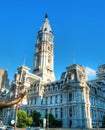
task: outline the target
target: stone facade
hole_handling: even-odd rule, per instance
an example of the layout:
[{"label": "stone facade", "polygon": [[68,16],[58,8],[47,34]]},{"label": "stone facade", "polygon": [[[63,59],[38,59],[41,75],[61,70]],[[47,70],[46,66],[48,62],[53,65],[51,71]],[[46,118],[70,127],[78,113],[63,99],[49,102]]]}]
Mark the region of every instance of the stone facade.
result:
[{"label": "stone facade", "polygon": [[[61,74],[61,78],[60,79],[56,81],[55,79],[54,68],[54,49],[53,51],[54,46],[53,39],[54,38],[49,22],[47,14],[45,18],[45,19],[38,33],[36,45],[36,49],[34,57],[34,64],[33,73],[31,73],[29,68],[25,66],[22,66],[18,68],[17,72],[14,77],[14,80],[12,84],[11,91],[15,93],[15,97],[16,96],[21,92],[25,90],[27,91],[27,94],[24,99],[20,107],[20,109],[24,109],[29,115],[32,111],[36,110],[40,112],[41,114],[41,118],[44,119],[46,114],[51,113],[52,113],[57,120],[61,120],[62,122],[63,127],[70,128],[68,127],[75,128],[91,128],[97,126],[95,125],[101,126],[102,124],[102,119],[105,112],[105,73],[104,75],[105,69],[105,65],[99,67],[99,69],[97,73],[97,79],[89,81],[86,80],[85,69],[84,67],[76,64],[74,64],[66,68],[66,71]],[[14,114],[13,116],[13,113],[11,119],[16,115]],[[9,109],[7,112],[6,110],[7,114],[10,109]],[[9,112],[10,113],[14,111]]]}]

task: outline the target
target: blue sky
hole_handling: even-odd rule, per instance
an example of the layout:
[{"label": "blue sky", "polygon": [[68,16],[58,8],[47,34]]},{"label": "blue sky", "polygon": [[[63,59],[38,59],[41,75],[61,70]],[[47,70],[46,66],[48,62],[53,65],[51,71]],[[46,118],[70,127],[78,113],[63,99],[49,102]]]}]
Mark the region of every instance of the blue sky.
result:
[{"label": "blue sky", "polygon": [[105,0],[67,0],[63,1],[59,0],[17,0],[4,0],[0,2],[0,68],[8,69],[9,77],[12,81],[14,73],[17,71],[17,67],[23,65],[25,57],[26,61],[26,65],[31,68],[31,72],[33,67],[33,63],[37,33],[44,19],[45,14],[48,13],[49,18],[52,29],[55,37],[54,41],[55,67],[55,72],[57,79],[58,79],[67,66],[73,64],[73,55],[75,58],[75,62],[80,65],[84,65],[97,71],[98,66],[105,63]]}]

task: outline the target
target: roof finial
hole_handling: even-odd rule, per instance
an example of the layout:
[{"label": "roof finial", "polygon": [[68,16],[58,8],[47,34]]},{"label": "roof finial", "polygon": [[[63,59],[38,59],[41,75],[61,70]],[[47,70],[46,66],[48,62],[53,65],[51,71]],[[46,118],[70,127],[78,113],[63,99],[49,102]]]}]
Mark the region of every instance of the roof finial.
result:
[{"label": "roof finial", "polygon": [[23,64],[25,67],[26,61],[26,55],[24,58],[24,62]]},{"label": "roof finial", "polygon": [[73,64],[77,63],[76,62],[75,57],[76,56],[72,55]]},{"label": "roof finial", "polygon": [[48,18],[47,12],[45,15],[45,18]]}]

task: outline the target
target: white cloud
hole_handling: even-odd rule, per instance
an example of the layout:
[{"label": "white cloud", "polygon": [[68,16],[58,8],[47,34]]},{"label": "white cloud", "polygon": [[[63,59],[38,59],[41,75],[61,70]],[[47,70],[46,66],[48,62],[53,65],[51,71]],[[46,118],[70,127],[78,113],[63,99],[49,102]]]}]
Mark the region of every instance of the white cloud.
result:
[{"label": "white cloud", "polygon": [[87,76],[88,79],[94,79],[96,76],[96,71],[95,70],[91,68],[86,66],[85,68],[85,72]]}]

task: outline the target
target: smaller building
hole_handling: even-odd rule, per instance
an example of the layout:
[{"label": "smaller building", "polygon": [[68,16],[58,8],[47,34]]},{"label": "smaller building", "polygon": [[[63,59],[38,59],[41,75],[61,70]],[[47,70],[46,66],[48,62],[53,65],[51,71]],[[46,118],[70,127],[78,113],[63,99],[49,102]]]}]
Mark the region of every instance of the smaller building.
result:
[{"label": "smaller building", "polygon": [[2,69],[0,69],[0,88],[8,88],[9,87],[9,83],[8,72],[6,70]]}]

